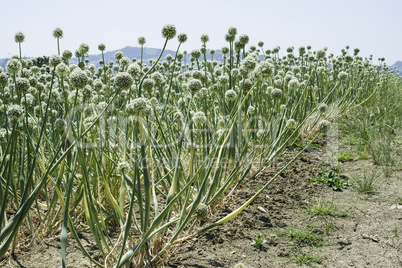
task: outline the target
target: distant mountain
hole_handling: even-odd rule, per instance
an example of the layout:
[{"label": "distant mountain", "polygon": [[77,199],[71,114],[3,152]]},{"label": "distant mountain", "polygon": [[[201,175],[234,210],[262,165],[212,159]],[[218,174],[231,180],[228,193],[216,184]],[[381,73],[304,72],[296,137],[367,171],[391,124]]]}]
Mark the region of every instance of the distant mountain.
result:
[{"label": "distant mountain", "polygon": [[[116,52],[121,51],[125,57],[127,57],[131,59],[135,58],[140,61],[141,57],[141,47],[133,47],[127,46],[123,48],[118,50],[104,52],[105,62],[115,61],[114,56]],[[143,62],[149,64],[149,60],[152,59],[156,60],[161,52],[161,49],[144,47],[143,54]],[[99,68],[99,62],[102,58],[101,54],[92,55],[85,56],[85,59],[89,59],[89,64],[94,64]],[[213,59],[219,61],[223,61],[223,55],[220,49],[216,50],[214,56],[213,54]],[[160,60],[160,61],[164,61],[167,55],[169,54],[174,57],[176,52],[171,50],[165,50]],[[0,66],[5,68],[7,62],[9,58],[0,59]],[[71,64],[78,64],[78,59],[74,57],[68,62]],[[189,64],[190,62],[189,60],[191,51],[188,51],[188,53],[185,57],[186,57],[186,63]],[[212,59],[212,58],[208,51],[206,55],[208,61]],[[260,60],[264,60],[261,54],[260,56]],[[200,60],[201,61],[204,59],[202,54]],[[184,57],[182,62],[184,63]],[[181,51],[182,54],[184,51]],[[28,59],[29,57],[24,58]]]},{"label": "distant mountain", "polygon": [[0,67],[1,67],[5,69],[6,64],[9,59],[10,58],[3,58],[5,59],[0,59]]},{"label": "distant mountain", "polygon": [[395,66],[397,70],[398,69],[401,73],[402,71],[402,61],[398,61],[389,67],[391,68],[389,69],[393,69]]},{"label": "distant mountain", "polygon": [[[121,49],[112,51],[104,52],[104,58],[106,63],[112,61],[116,62],[114,56],[116,52],[121,51],[125,57],[127,57],[131,59],[135,58],[140,61],[141,57],[141,47],[133,47],[127,46]],[[161,49],[144,47],[143,54],[143,62],[149,64],[149,60],[152,59],[156,60],[161,52]],[[99,68],[99,62],[102,58],[102,54],[98,54],[94,55],[89,55],[84,58],[89,60],[89,64],[94,64]],[[164,61],[167,55],[169,54],[174,57],[176,52],[171,50],[165,50],[160,60],[160,61]],[[220,50],[216,50],[213,59],[215,60],[222,61],[222,54]],[[5,68],[7,62],[9,58],[0,59],[0,66]],[[78,64],[78,59],[74,57],[68,62],[71,64]],[[191,51],[188,51],[188,54],[186,56],[186,62],[188,65],[189,61],[190,55],[189,55]],[[211,55],[207,52],[207,59],[209,60],[211,59]],[[200,60],[203,60],[203,56],[201,56]],[[182,61],[184,62],[184,57]],[[29,57],[25,58],[28,59]],[[183,53],[183,51],[180,52]]]},{"label": "distant mountain", "polygon": [[[140,61],[141,57],[141,47],[133,47],[127,46],[123,48],[118,50],[105,52],[104,55],[105,62],[116,61],[114,56],[116,52],[121,51],[125,57],[127,57],[131,59],[135,58]],[[150,59],[156,60],[160,54],[162,50],[161,49],[144,47],[143,54],[143,63],[149,64]],[[94,64],[99,68],[99,62],[102,58],[101,53],[96,55],[90,55],[85,58],[90,60],[89,64]],[[166,56],[170,54],[173,58],[176,52],[171,50],[165,50],[160,60],[161,62],[166,60]],[[223,55],[220,50],[216,50],[213,59],[215,60],[222,61]],[[187,55],[185,56],[187,65],[190,61],[189,60],[191,51],[188,51]],[[70,64],[74,64],[78,63],[77,57],[70,60]],[[211,60],[211,56],[208,51],[206,56],[208,60]],[[203,54],[199,60],[202,61],[203,59]],[[182,61],[184,64],[184,57]],[[182,54],[185,51],[181,51]]]},{"label": "distant mountain", "polygon": [[[105,52],[104,55],[105,62],[116,61],[114,56],[116,52],[121,51],[125,57],[127,57],[131,59],[135,58],[140,61],[141,57],[141,47],[133,47],[127,46],[123,48],[118,50]],[[144,48],[143,53],[143,63],[149,63],[149,60],[152,59],[156,60],[161,52],[161,49],[151,48]],[[89,64],[94,64],[99,67],[99,60],[102,60],[102,55],[98,54],[96,55],[90,55],[84,58],[89,59]],[[165,57],[169,54],[173,56],[175,55],[175,51],[169,50],[165,50],[161,58],[161,61],[165,60]],[[73,58],[70,60],[70,64],[75,64],[78,62],[77,58]]]},{"label": "distant mountain", "polygon": [[[109,51],[104,53],[105,62],[115,61],[114,56],[116,52],[121,51],[125,57],[127,57],[131,59],[136,58],[138,61],[141,57],[141,47],[133,47],[127,46],[119,50]],[[152,59],[156,60],[161,52],[161,49],[153,48],[149,48],[145,47],[143,53],[143,62],[149,64],[149,60]],[[99,62],[102,58],[102,54],[98,54],[94,55],[89,55],[84,58],[89,59],[89,64],[94,64],[99,68]],[[223,53],[219,50],[215,50],[215,54],[213,55],[213,59],[219,61],[223,61]],[[174,57],[176,51],[169,50],[165,50],[160,60],[160,61],[164,61],[168,53]],[[395,67],[402,72],[402,61],[398,61],[389,67],[389,69],[393,69],[394,65]],[[0,67],[5,68],[7,62],[10,58],[0,59]],[[79,61],[74,57],[70,60],[70,64],[75,64]],[[191,51],[188,51],[188,54],[186,56],[186,62],[188,65]],[[208,51],[206,56],[209,61],[212,58]],[[260,60],[263,60],[263,56],[260,54]],[[203,59],[203,54],[199,60],[202,61]],[[180,52],[183,53],[183,51]]]}]

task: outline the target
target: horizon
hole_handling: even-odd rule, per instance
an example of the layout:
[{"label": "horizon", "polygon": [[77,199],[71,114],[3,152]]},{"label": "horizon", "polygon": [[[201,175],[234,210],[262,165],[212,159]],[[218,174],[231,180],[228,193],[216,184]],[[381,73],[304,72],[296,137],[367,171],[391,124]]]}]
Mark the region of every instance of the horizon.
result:
[{"label": "horizon", "polygon": [[[99,43],[106,43],[106,51],[118,50],[127,46],[138,47],[137,38],[143,36],[147,39],[145,47],[162,49],[164,41],[160,32],[164,24],[175,24],[178,33],[187,33],[188,41],[181,46],[181,51],[201,48],[200,36],[205,33],[210,37],[207,48],[216,50],[227,45],[223,37],[230,26],[237,27],[238,35],[247,34],[251,40],[247,46],[256,45],[260,41],[264,42],[264,51],[280,45],[282,51],[291,46],[297,47],[311,45],[313,51],[328,47],[328,54],[340,55],[341,49],[349,45],[351,50],[360,48],[359,56],[364,58],[373,55],[374,62],[383,57],[388,66],[402,60],[402,29],[398,23],[402,2],[397,0],[387,0],[383,1],[365,0],[327,2],[311,0],[302,2],[293,0],[279,2],[250,0],[245,4],[241,1],[215,1],[207,0],[195,7],[190,7],[187,2],[180,0],[166,2],[156,1],[152,3],[152,8],[145,3],[128,3],[118,0],[111,4],[105,0],[83,2],[62,0],[57,2],[46,0],[34,2],[25,0],[18,2],[6,2],[3,7],[7,12],[3,16],[3,20],[12,22],[2,30],[2,42],[0,42],[0,58],[7,58],[19,54],[18,45],[14,40],[15,33],[22,31],[26,37],[22,45],[22,55],[29,57],[49,56],[57,53],[57,43],[51,32],[58,26],[63,30],[64,36],[60,41],[60,52],[67,49],[74,52],[82,42],[90,46],[89,54],[94,55],[101,53],[97,48]],[[175,51],[178,44],[176,37],[168,42],[167,49]],[[79,14],[79,18],[74,18],[74,14]],[[44,16],[38,18],[42,11]]]},{"label": "horizon", "polygon": [[[111,53],[123,50],[127,48],[135,48],[139,49],[142,48],[138,45],[139,46],[129,46],[129,45],[118,49],[106,51],[105,49],[104,54]],[[43,56],[49,57],[54,54],[50,54],[48,55],[36,56],[32,57],[30,56],[22,55],[22,59],[30,59],[34,58],[45,57]],[[87,54],[86,57],[93,57],[100,56],[101,52],[99,50],[99,52],[91,54],[92,53]],[[402,60],[398,60],[391,64],[387,64],[388,67],[391,67],[397,65],[398,63],[402,63]],[[219,53],[214,55],[219,55],[221,49],[207,48],[207,56],[210,56],[209,51],[210,49],[214,49],[214,50]],[[169,49],[165,49],[165,50],[163,54],[171,53],[169,52],[175,53],[176,51]],[[160,50],[163,48],[146,47],[145,45],[143,48],[145,53],[145,49],[156,49]],[[373,58],[371,62],[376,65],[382,65],[378,63],[377,64],[377,59]],[[76,58],[77,59],[74,55],[70,61],[71,62],[75,62]],[[222,59],[214,56],[214,60],[221,61]],[[150,59],[154,59],[158,58],[159,54],[152,57]],[[9,60],[9,56],[8,58],[0,58],[0,60]],[[281,51],[283,54],[286,49],[281,48]],[[183,53],[184,51],[185,50],[181,50],[177,52]],[[163,56],[160,60],[161,63],[164,59]],[[350,51],[352,49],[349,49],[349,54],[351,54]],[[4,62],[4,66],[2,67],[5,67],[6,62]],[[189,55],[191,51],[187,51]],[[125,57],[127,55],[123,53]],[[260,54],[260,57],[264,55]],[[297,48],[295,48],[296,52]],[[76,63],[72,63],[70,64],[74,64]],[[17,56],[19,55],[14,54]],[[95,64],[98,65],[98,63]],[[257,50],[259,49],[258,47]],[[338,55],[333,55],[336,56]]]}]

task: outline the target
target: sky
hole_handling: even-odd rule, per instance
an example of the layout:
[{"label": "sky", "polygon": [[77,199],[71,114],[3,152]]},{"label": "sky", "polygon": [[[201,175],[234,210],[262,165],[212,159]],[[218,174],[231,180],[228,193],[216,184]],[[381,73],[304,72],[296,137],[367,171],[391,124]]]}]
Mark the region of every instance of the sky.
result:
[{"label": "sky", "polygon": [[[359,48],[361,57],[372,55],[376,64],[378,58],[383,57],[390,66],[397,61],[402,61],[402,0],[275,0],[205,0],[201,1],[185,0],[133,0],[129,1],[115,0],[111,1],[101,0],[19,0],[17,1],[4,1],[1,6],[0,49],[0,58],[5,58],[19,53],[17,44],[14,40],[15,33],[22,31],[25,35],[25,40],[22,44],[22,55],[29,57],[57,54],[57,43],[52,34],[54,28],[59,27],[63,30],[64,36],[60,41],[60,51],[67,49],[74,52],[82,42],[90,46],[89,54],[99,54],[98,43],[106,43],[106,51],[117,50],[127,46],[138,46],[137,38],[143,36],[147,39],[145,47],[162,48],[164,40],[160,32],[164,24],[175,24],[178,33],[186,33],[189,39],[181,47],[181,51],[201,48],[200,36],[207,33],[210,38],[206,48],[219,49],[226,45],[225,35],[229,27],[235,26],[240,34],[247,34],[250,39],[248,46],[255,45],[260,41],[264,42],[264,51],[280,45],[283,56],[288,46],[297,47],[311,45],[313,50],[321,49],[326,45],[330,54],[339,55],[342,48],[348,45],[350,49]],[[168,42],[167,48],[173,50],[177,48],[177,37]]]}]

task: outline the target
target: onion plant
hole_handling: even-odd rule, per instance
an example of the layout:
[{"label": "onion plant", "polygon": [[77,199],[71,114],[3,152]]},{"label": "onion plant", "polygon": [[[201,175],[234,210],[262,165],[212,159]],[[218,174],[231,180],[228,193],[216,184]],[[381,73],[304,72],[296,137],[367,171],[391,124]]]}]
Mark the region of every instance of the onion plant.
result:
[{"label": "onion plant", "polygon": [[[187,39],[186,34],[179,34],[176,54],[160,62],[166,44],[176,36],[175,25],[165,25],[161,32],[165,41],[161,54],[149,66],[135,59],[130,60],[120,52],[115,54],[116,61],[105,62],[103,55],[106,46],[101,43],[98,48],[103,54],[98,66],[85,64],[84,56],[90,49],[84,42],[77,50],[79,65],[69,65],[70,51],[59,53],[50,57],[49,66],[38,67],[34,60],[13,56],[0,76],[0,216],[0,258],[13,251],[19,240],[24,238],[35,239],[52,232],[55,226],[61,227],[60,236],[62,267],[67,267],[67,242],[70,234],[88,258],[99,267],[121,267],[129,263],[137,267],[145,267],[156,263],[165,252],[178,241],[223,224],[240,213],[290,165],[302,151],[247,201],[230,214],[215,222],[210,222],[202,229],[197,228],[200,219],[208,220],[211,212],[210,208],[235,191],[246,177],[253,179],[269,165],[273,164],[296,140],[309,137],[311,142],[319,134],[328,130],[331,121],[372,96],[373,92],[387,90],[386,86],[401,82],[399,77],[371,63],[371,59],[362,59],[356,52],[353,56],[344,51],[340,56],[326,55],[326,48],[313,52],[302,47],[297,56],[293,47],[288,48],[286,56],[279,57],[280,47],[260,52],[253,46],[247,49],[248,35],[240,35],[236,41],[237,29],[231,26],[226,37],[229,47],[222,48],[223,62],[212,60],[215,50],[210,50],[211,60],[206,59],[208,35],[201,36],[202,48],[191,52],[190,65],[186,61],[186,52],[180,54],[180,47]],[[80,232],[89,232],[101,255],[100,260],[94,260],[81,241]],[[58,41],[64,34],[58,27],[54,34]],[[142,48],[146,39],[142,37],[138,41]]]}]

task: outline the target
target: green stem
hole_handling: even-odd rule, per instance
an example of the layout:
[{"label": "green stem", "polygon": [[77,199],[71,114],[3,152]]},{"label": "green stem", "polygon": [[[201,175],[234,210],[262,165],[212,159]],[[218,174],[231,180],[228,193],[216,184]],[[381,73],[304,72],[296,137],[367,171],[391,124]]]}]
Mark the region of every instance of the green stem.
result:
[{"label": "green stem", "polygon": [[20,60],[22,60],[21,46],[21,42],[19,42],[19,48]]},{"label": "green stem", "polygon": [[139,85],[138,97],[141,97],[141,93],[142,85],[143,81],[150,72],[155,68],[161,57],[166,47],[167,43],[169,39],[166,38],[165,43],[161,52],[158,58],[154,64],[153,64],[151,68],[150,67],[146,74],[145,73],[143,77],[142,77],[140,82]]}]

